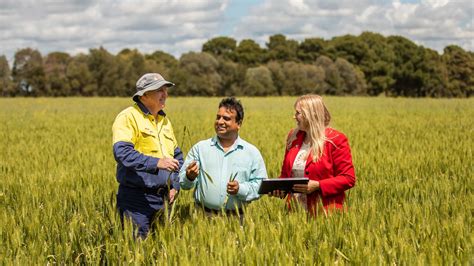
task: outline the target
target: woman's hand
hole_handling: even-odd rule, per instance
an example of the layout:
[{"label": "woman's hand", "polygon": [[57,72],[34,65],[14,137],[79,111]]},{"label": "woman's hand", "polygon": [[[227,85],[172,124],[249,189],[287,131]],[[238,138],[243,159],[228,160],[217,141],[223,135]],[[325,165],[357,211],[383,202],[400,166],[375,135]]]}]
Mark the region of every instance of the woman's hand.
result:
[{"label": "woman's hand", "polygon": [[309,180],[308,184],[296,184],[293,186],[293,190],[296,192],[305,194],[309,194],[319,189],[319,182],[317,181]]},{"label": "woman's hand", "polygon": [[274,197],[284,198],[287,194],[285,191],[278,190],[274,190],[274,191],[268,193],[269,196]]}]

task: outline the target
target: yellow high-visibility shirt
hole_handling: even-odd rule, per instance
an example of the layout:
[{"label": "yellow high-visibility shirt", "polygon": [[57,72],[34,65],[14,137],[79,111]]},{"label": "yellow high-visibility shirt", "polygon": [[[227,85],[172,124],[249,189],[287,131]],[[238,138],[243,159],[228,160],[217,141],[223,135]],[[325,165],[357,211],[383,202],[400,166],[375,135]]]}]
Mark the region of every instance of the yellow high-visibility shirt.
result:
[{"label": "yellow high-visibility shirt", "polygon": [[174,158],[179,161],[179,167],[183,162],[183,154],[178,146],[173,131],[172,125],[164,112],[160,110],[157,120],[153,116],[142,103],[138,102],[133,106],[127,108],[118,114],[112,127],[113,135],[113,146],[114,156],[117,162],[117,180],[122,186],[132,188],[143,188],[147,189],[166,188],[170,185],[175,189],[179,189],[179,178],[177,173],[170,173],[169,171],[156,168],[160,158]]},{"label": "yellow high-visibility shirt", "polygon": [[134,106],[127,108],[118,114],[113,125],[113,144],[122,141],[132,143],[137,151],[145,155],[161,158],[173,158],[174,152],[178,145],[174,134],[172,126],[169,120],[161,110],[158,116],[157,122],[151,113],[144,113],[136,103]]}]

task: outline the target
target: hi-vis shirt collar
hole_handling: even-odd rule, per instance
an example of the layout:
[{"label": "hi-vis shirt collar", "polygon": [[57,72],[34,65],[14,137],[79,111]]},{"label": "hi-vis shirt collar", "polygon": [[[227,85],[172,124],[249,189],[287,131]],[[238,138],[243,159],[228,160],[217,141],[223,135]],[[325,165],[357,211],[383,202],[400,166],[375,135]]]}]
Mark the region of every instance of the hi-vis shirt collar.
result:
[{"label": "hi-vis shirt collar", "polygon": [[[136,101],[136,103],[140,110],[146,115],[151,115],[151,112],[147,109],[145,105],[139,101]],[[166,117],[166,113],[162,110],[161,110],[157,113],[160,115],[164,117],[165,115]]]}]

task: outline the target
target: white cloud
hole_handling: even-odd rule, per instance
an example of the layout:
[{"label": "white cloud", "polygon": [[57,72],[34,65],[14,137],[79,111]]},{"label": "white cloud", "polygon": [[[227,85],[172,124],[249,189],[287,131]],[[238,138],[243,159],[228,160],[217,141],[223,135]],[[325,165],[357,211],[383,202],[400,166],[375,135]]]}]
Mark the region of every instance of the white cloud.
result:
[{"label": "white cloud", "polygon": [[303,12],[309,8],[305,3],[304,0],[290,0],[289,3],[290,5]]},{"label": "white cloud", "polygon": [[449,2],[449,0],[422,0],[422,2],[424,5],[431,6],[434,8],[442,7],[448,4]]},{"label": "white cloud", "polygon": [[19,49],[27,47],[38,49],[44,55],[53,51],[63,51],[71,53],[84,52],[91,48],[96,48],[101,45],[114,54],[125,48],[136,48],[145,53],[157,50],[163,50],[178,56],[182,53],[191,50],[200,50],[203,43],[218,31],[219,23],[223,16],[228,1],[212,0],[164,0],[160,1],[150,0],[102,0],[98,1],[86,0],[73,0],[69,1],[55,0],[38,1],[30,0],[0,0],[0,50],[0,54],[4,54],[12,61],[14,53]]},{"label": "white cloud", "polygon": [[[338,35],[350,34],[357,35],[364,31],[371,31],[381,33],[385,35],[402,35],[421,45],[441,51],[446,46],[450,44],[457,44],[468,50],[474,50],[473,14],[474,6],[470,0],[423,0],[417,3],[403,3],[398,0],[390,1],[383,1],[367,0],[355,1],[343,0],[339,1],[327,0],[284,0],[276,1],[266,0],[263,4],[255,8],[245,17],[241,19],[242,23],[235,28],[234,34],[238,39],[251,38],[259,41],[262,45],[268,40],[268,36],[279,33],[283,33],[290,38],[301,40],[311,37],[322,37],[328,39]],[[304,3],[305,11],[297,15]]]},{"label": "white cloud", "polygon": [[[177,56],[189,51],[199,51],[203,43],[221,32],[226,18],[227,9],[229,0],[68,0],[0,0],[0,55],[5,53],[11,62],[16,50],[27,47],[38,49],[44,55],[53,51],[63,51],[73,54],[102,46],[115,54],[124,48],[136,48],[145,53],[161,50]],[[416,3],[397,0],[264,0],[260,5],[250,8],[250,13],[238,20],[232,36],[238,40],[249,38],[253,39],[264,45],[272,34],[282,33],[292,39],[301,40],[310,37],[320,37],[327,38],[347,34],[359,34],[363,31],[372,31],[388,35],[402,35],[413,40],[417,43],[441,51],[447,44],[457,44],[468,50],[474,50],[474,37],[473,8],[472,0],[420,0]]]}]

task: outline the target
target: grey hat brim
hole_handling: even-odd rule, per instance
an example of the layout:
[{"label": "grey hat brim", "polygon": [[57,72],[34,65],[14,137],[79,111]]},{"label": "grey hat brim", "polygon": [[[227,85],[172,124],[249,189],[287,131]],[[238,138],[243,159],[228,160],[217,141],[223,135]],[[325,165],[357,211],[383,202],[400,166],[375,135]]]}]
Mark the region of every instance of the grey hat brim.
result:
[{"label": "grey hat brim", "polygon": [[134,94],[132,98],[135,100],[140,96],[141,96],[145,95],[143,94],[149,91],[157,90],[164,86],[171,87],[175,86],[175,84],[171,82],[165,80],[161,80],[151,85],[144,89],[138,91]]}]

